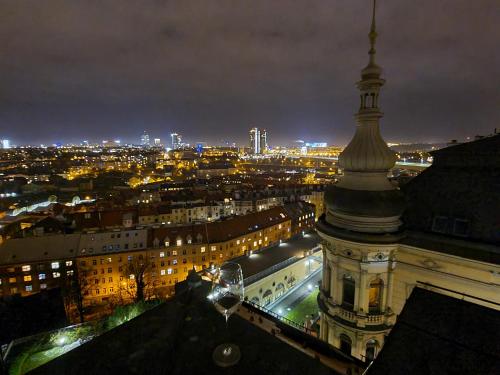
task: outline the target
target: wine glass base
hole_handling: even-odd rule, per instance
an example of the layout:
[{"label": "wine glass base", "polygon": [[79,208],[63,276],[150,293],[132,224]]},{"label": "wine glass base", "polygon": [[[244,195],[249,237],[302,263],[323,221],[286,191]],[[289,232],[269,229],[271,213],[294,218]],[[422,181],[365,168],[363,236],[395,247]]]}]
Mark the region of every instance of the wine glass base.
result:
[{"label": "wine glass base", "polygon": [[240,349],[237,345],[233,344],[225,343],[227,344],[222,344],[216,347],[213,353],[213,359],[216,365],[223,367],[229,367],[234,365],[240,361],[241,355]]}]

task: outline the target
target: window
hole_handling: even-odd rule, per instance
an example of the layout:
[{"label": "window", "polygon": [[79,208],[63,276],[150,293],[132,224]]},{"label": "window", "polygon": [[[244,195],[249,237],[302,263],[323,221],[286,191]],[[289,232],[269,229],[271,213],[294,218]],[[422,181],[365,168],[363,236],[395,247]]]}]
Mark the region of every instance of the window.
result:
[{"label": "window", "polygon": [[112,273],[112,269],[110,266],[107,270],[108,273]]},{"label": "window", "polygon": [[469,221],[464,219],[455,219],[454,221],[453,234],[458,236],[465,237],[468,235],[469,231]]},{"label": "window", "polygon": [[9,283],[16,283],[17,281],[16,277],[10,277],[9,279]]},{"label": "window", "polygon": [[173,265],[176,265],[178,263],[177,260],[178,259],[174,259],[172,262]]},{"label": "window", "polygon": [[73,276],[74,275],[74,271],[73,270],[69,270],[66,272],[67,276]]},{"label": "window", "polygon": [[206,251],[206,247],[204,246],[200,248],[200,252],[203,253]]},{"label": "window", "polygon": [[444,216],[435,216],[433,222],[432,229],[434,232],[441,233],[447,233],[448,231],[449,221],[448,217]]},{"label": "window", "polygon": [[340,337],[340,350],[344,353],[348,355],[351,355],[352,341],[347,335],[343,334],[341,334]]},{"label": "window", "polygon": [[160,258],[164,258],[165,257],[165,253],[164,252],[160,252]]},{"label": "window", "polygon": [[181,246],[182,244],[182,238],[181,240],[180,238],[176,240],[176,244],[177,246]]},{"label": "window", "polygon": [[162,270],[161,268],[160,273],[162,276],[166,274],[165,270],[163,268]]},{"label": "window", "polygon": [[32,285],[27,285],[26,284],[25,289],[27,292],[31,292],[33,289],[32,290]]},{"label": "window", "polygon": [[369,312],[376,313],[380,311],[380,307],[383,285],[383,281],[380,279],[375,279],[377,280],[373,280],[370,284],[369,295]]},{"label": "window", "polygon": [[135,279],[135,275],[134,274],[130,274],[129,277],[130,280],[134,280]]},{"label": "window", "polygon": [[177,256],[177,254],[178,254],[176,250],[173,250],[172,252],[172,256]]},{"label": "window", "polygon": [[41,284],[40,285],[40,289],[46,289],[47,288],[47,284],[43,283]]},{"label": "window", "polygon": [[29,272],[31,270],[31,266],[29,265],[23,265],[22,267],[22,271],[25,272]]},{"label": "window", "polygon": [[170,268],[168,269],[167,270],[167,274],[170,275],[172,274],[172,269]]},{"label": "window", "polygon": [[51,264],[51,268],[54,269],[59,269],[59,262],[52,262]]},{"label": "window", "polygon": [[23,278],[25,282],[28,282],[32,280],[32,279],[31,275],[25,275]]},{"label": "window", "polygon": [[132,255],[129,255],[127,258],[128,261],[132,261],[133,257]]},{"label": "window", "polygon": [[374,360],[377,353],[378,346],[379,346],[377,341],[372,339],[368,341],[366,345],[366,352],[365,357],[367,362],[370,362]]},{"label": "window", "polygon": [[10,289],[11,294],[16,294],[18,293],[18,289],[15,287],[11,288]]},{"label": "window", "polygon": [[58,272],[53,272],[52,276],[54,277],[52,278],[59,278],[60,277],[60,273]]},{"label": "window", "polygon": [[67,261],[65,262],[66,266],[67,267],[71,267],[73,263],[72,261]]},{"label": "window", "polygon": [[93,261],[92,259],[92,264],[95,265],[97,265],[97,261],[95,258]]},{"label": "window", "polygon": [[216,246],[211,246],[211,251],[216,251]]},{"label": "window", "polygon": [[355,283],[354,279],[350,276],[346,275],[343,279],[343,284],[342,305],[348,309],[352,309],[354,305],[355,287]]}]

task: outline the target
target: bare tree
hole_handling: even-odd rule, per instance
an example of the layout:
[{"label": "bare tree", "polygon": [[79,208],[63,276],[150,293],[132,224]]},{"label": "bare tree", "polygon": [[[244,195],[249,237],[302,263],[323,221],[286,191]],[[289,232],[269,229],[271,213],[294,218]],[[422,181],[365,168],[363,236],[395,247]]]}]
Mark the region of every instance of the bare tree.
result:
[{"label": "bare tree", "polygon": [[151,275],[152,263],[147,255],[140,254],[132,256],[128,261],[127,264],[123,266],[122,273],[124,277],[128,279],[132,284],[133,288],[127,288],[132,297],[136,302],[144,300],[152,284],[151,279]]},{"label": "bare tree", "polygon": [[62,287],[62,290],[66,311],[70,312],[74,307],[77,311],[80,323],[84,323],[84,299],[90,288],[86,275],[87,270],[82,268],[81,266],[76,265],[73,270],[72,274],[67,275]]}]

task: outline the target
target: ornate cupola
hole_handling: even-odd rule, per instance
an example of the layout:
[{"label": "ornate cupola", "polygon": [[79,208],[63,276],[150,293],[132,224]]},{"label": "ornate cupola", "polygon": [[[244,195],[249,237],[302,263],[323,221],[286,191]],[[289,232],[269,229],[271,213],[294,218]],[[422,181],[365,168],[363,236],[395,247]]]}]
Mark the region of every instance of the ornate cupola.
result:
[{"label": "ornate cupola", "polygon": [[325,197],[327,208],[326,223],[338,229],[363,233],[393,233],[398,232],[401,225],[400,216],[403,210],[403,199],[398,189],[388,180],[387,175],[390,169],[394,166],[396,159],[394,152],[390,150],[380,134],[379,122],[383,115],[379,107],[379,98],[380,90],[386,81],[381,78],[382,69],[375,62],[376,51],[375,46],[377,35],[375,21],[375,1],[374,3],[371,26],[369,34],[370,47],[368,64],[361,72],[361,79],[357,84],[360,94],[360,107],[355,117],[357,126],[354,137],[339,157],[339,166],[344,171],[344,175],[338,184],[332,187],[327,193]]}]

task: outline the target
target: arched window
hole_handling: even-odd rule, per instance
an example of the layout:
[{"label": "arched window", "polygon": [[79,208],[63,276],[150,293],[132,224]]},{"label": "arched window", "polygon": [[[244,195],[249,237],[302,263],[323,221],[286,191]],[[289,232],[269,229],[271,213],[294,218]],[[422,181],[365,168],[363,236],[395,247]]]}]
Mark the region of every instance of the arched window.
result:
[{"label": "arched window", "polygon": [[279,283],[276,287],[275,291],[276,297],[274,298],[279,298],[281,296],[285,293],[285,287],[283,283]]},{"label": "arched window", "polygon": [[349,275],[345,275],[343,279],[343,286],[342,291],[343,289],[342,298],[342,304],[345,308],[352,309],[354,305],[355,289],[355,283],[354,279],[350,276]]},{"label": "arched window", "polygon": [[368,341],[366,345],[366,351],[365,358],[366,362],[370,362],[373,361],[378,351],[379,345],[377,341],[373,339],[372,339]]},{"label": "arched window", "polygon": [[251,299],[251,303],[253,303],[257,305],[259,305],[259,298],[256,296]]},{"label": "arched window", "polygon": [[369,296],[369,312],[373,313],[377,313],[380,312],[381,304],[381,300],[383,285],[383,281],[380,279],[375,279],[370,283]]},{"label": "arched window", "polygon": [[272,301],[272,296],[273,298],[272,291],[269,289],[265,291],[262,297],[263,299],[263,305],[265,306],[271,303]]},{"label": "arched window", "polygon": [[352,339],[351,341],[350,337],[345,334],[341,334],[340,337],[340,350],[344,353],[348,355],[351,355],[352,343]]}]

